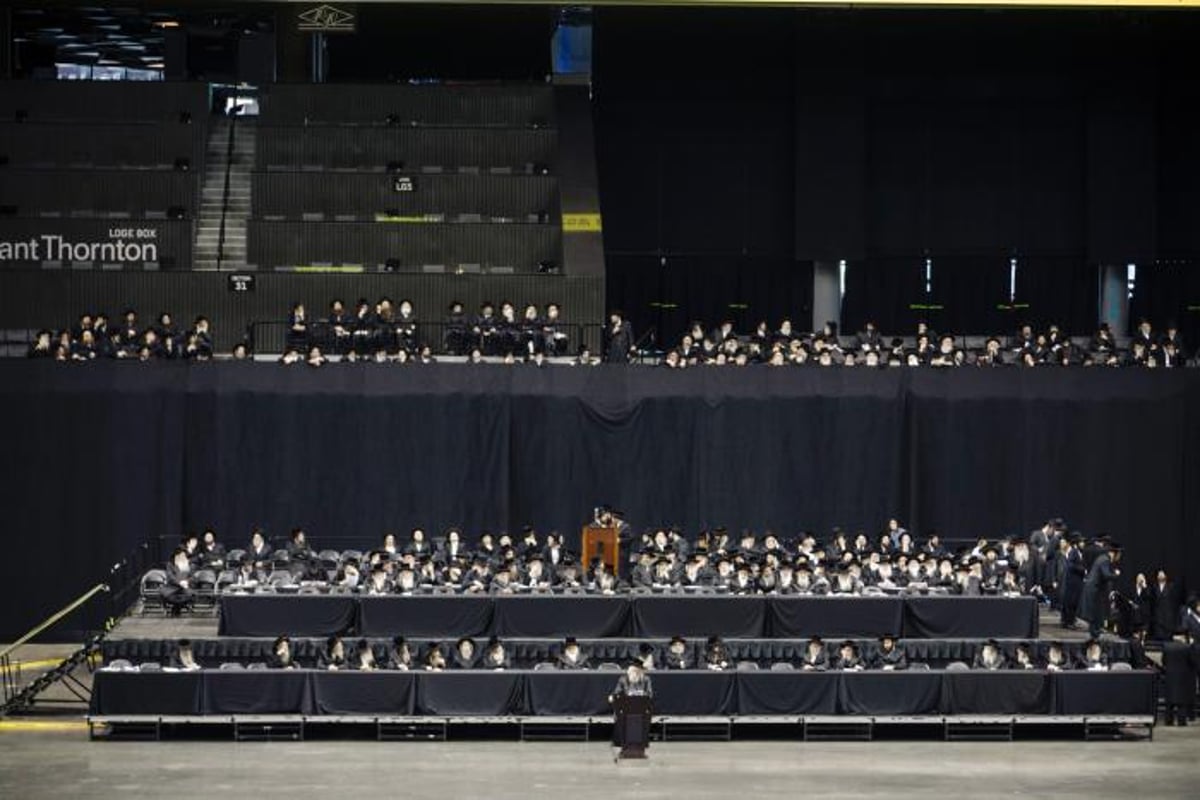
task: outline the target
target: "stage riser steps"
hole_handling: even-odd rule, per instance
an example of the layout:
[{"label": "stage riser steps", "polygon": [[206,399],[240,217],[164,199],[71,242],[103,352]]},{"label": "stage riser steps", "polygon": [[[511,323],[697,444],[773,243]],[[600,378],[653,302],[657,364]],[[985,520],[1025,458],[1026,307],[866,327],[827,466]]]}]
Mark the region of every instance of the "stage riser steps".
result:
[{"label": "stage riser steps", "polygon": [[871,722],[852,723],[824,722],[822,723],[806,723],[802,729],[802,737],[805,742],[838,741],[871,741],[873,734],[873,726]]},{"label": "stage riser steps", "polygon": [[395,723],[379,722],[376,727],[376,736],[379,741],[437,741],[444,742],[447,738],[447,728],[445,722],[403,723]]},{"label": "stage riser steps", "polygon": [[540,724],[530,721],[521,724],[520,737],[522,741],[578,741],[585,742],[590,741],[589,730],[590,726],[586,722],[559,724]]},{"label": "stage riser steps", "polygon": [[718,723],[689,723],[677,720],[662,723],[656,740],[653,727],[651,739],[665,742],[704,741],[730,741],[732,737],[732,726],[730,722]]},{"label": "stage riser steps", "polygon": [[235,721],[233,725],[234,740],[238,742],[261,741],[267,742],[282,741],[304,741],[305,722],[286,723],[239,723]]},{"label": "stage riser steps", "polygon": [[[233,718],[225,715],[212,717],[89,717],[91,739],[122,741],[220,739],[240,741],[288,741],[340,739],[391,741],[474,741],[485,740],[607,742],[613,733],[611,719],[604,717],[546,719],[495,717],[440,718],[436,720],[404,718],[339,717]],[[652,742],[787,740],[796,742],[902,740],[939,741],[943,742],[1075,740],[1096,741],[1151,741],[1155,721],[1148,717],[1081,718],[1061,717],[1024,717],[971,721],[941,717],[869,718],[838,722],[827,718],[757,717],[689,722],[686,718],[660,718],[651,723]]]},{"label": "stage riser steps", "polygon": [[1006,741],[1011,742],[1013,738],[1013,726],[1012,722],[1002,723],[964,723],[947,721],[945,728],[945,741]]}]

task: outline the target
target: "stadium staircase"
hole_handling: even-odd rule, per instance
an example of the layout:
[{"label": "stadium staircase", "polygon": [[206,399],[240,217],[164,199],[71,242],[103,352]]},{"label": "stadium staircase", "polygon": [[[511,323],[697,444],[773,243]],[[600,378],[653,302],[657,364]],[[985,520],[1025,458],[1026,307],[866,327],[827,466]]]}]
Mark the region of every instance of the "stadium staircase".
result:
[{"label": "stadium staircase", "polygon": [[195,231],[194,268],[198,270],[244,270],[247,262],[246,233],[252,206],[250,175],[254,165],[256,148],[255,123],[253,119],[221,115],[213,118],[208,138],[199,209]]},{"label": "stadium staircase", "polygon": [[4,677],[4,699],[0,707],[0,718],[25,713],[37,703],[41,695],[59,682],[70,696],[54,701],[87,706],[91,696],[90,679],[86,682],[76,674],[78,668],[86,666],[89,676],[97,667],[100,654],[100,648],[105,632],[95,636],[52,668],[38,675],[30,682],[24,683],[20,664],[12,664],[4,657],[0,670]]}]

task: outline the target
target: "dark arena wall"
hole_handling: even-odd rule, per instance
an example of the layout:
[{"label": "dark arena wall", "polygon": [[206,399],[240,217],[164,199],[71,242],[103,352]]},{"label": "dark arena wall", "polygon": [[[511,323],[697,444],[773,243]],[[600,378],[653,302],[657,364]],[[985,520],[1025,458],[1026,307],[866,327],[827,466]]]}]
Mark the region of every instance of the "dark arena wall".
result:
[{"label": "dark arena wall", "polygon": [[655,370],[633,367],[517,368],[447,365],[410,368],[336,364],[319,369],[224,363],[143,367],[119,363],[81,366],[6,360],[0,362],[0,418],[4,419],[0,505],[6,512],[2,637],[16,635],[104,576],[105,566],[147,538],[173,544],[181,532],[211,524],[229,546],[242,546],[254,524],[276,537],[301,524],[316,546],[369,546],[389,531],[460,526],[473,538],[483,529],[557,528],[573,539],[598,502],[621,507],[634,527],[678,523],[691,534],[708,525],[827,533],[835,525],[872,532],[894,514],[922,535],[935,529],[946,537],[1020,535],[1054,514],[1088,534],[1108,532],[1126,545],[1126,577],[1166,565],[1198,586],[1200,498],[1188,488],[1200,485],[1200,376],[1193,371],[1072,370],[1064,371]]},{"label": "dark arena wall", "polygon": [[[813,262],[847,262],[841,329],[852,332],[871,318],[885,331],[907,331],[923,316],[939,331],[977,332],[1014,329],[1023,318],[1085,331],[1097,325],[1097,266],[1107,264],[1139,266],[1133,313],[1175,318],[1196,340],[1200,287],[1195,267],[1200,251],[1200,150],[1194,146],[1200,100],[1188,43],[1198,36],[1198,16],[1187,11],[967,9],[687,9],[603,8],[596,11],[595,72],[597,143],[608,272],[607,298],[632,314],[637,330],[654,324],[670,340],[696,318],[712,321],[728,315],[742,329],[786,315],[809,323]],[[1009,297],[1012,258],[1018,261],[1016,298]],[[925,259],[933,263],[932,292],[926,295]]]}]

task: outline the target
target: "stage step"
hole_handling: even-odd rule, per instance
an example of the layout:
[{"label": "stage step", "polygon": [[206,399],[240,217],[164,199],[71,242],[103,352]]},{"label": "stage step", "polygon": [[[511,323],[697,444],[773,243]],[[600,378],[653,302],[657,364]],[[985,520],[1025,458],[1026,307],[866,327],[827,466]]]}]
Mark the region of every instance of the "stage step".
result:
[{"label": "stage step", "polygon": [[[613,733],[610,717],[486,717],[268,716],[181,716],[125,715],[88,717],[92,738],[149,740],[230,739],[245,741],[377,740],[382,741],[571,741],[604,742]],[[663,717],[652,720],[650,741],[654,742],[783,740],[790,741],[1011,741],[1070,740],[1147,742],[1153,739],[1154,719],[1148,715],[1080,717],[1023,716],[970,719],[942,717],[856,717],[845,720],[829,717]]]},{"label": "stage step", "polygon": [[944,737],[946,741],[1004,741],[1011,742],[1013,738],[1013,722],[1009,720],[981,721],[957,721],[947,719],[944,728]]},{"label": "stage step", "polygon": [[868,741],[872,740],[873,725],[870,720],[853,720],[841,721],[832,720],[804,721],[802,735],[804,741]]},{"label": "stage step", "polygon": [[447,724],[445,719],[414,722],[410,721],[402,722],[379,720],[376,728],[378,741],[447,741]]},{"label": "stage step", "polygon": [[1144,725],[1130,724],[1126,722],[1103,719],[1084,719],[1084,741],[1128,741],[1144,739],[1153,739],[1154,724]]},{"label": "stage step", "polygon": [[93,740],[102,739],[113,741],[161,741],[161,726],[159,720],[150,720],[148,721],[132,721],[116,723],[101,726],[89,724],[89,738]]},{"label": "stage step", "polygon": [[589,741],[589,722],[585,720],[576,722],[540,722],[535,719],[523,719],[520,726],[520,737],[522,741],[578,741],[585,742]]},{"label": "stage step", "polygon": [[265,742],[276,741],[304,741],[304,720],[292,721],[260,721],[252,720],[246,721],[235,718],[233,722],[235,742],[261,741]]},{"label": "stage step", "polygon": [[732,737],[732,721],[728,718],[715,718],[710,720],[681,718],[665,718],[657,725],[652,725],[650,739],[660,741],[730,741]]}]

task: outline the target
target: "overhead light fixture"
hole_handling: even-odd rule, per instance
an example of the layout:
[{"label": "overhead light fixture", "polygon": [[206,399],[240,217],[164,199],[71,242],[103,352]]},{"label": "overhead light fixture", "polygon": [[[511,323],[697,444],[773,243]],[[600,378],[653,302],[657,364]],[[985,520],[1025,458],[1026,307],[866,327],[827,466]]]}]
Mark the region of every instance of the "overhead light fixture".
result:
[{"label": "overhead light fixture", "polygon": [[154,26],[160,28],[176,28],[180,27],[180,23],[175,20],[163,20],[163,21],[154,22]]}]

